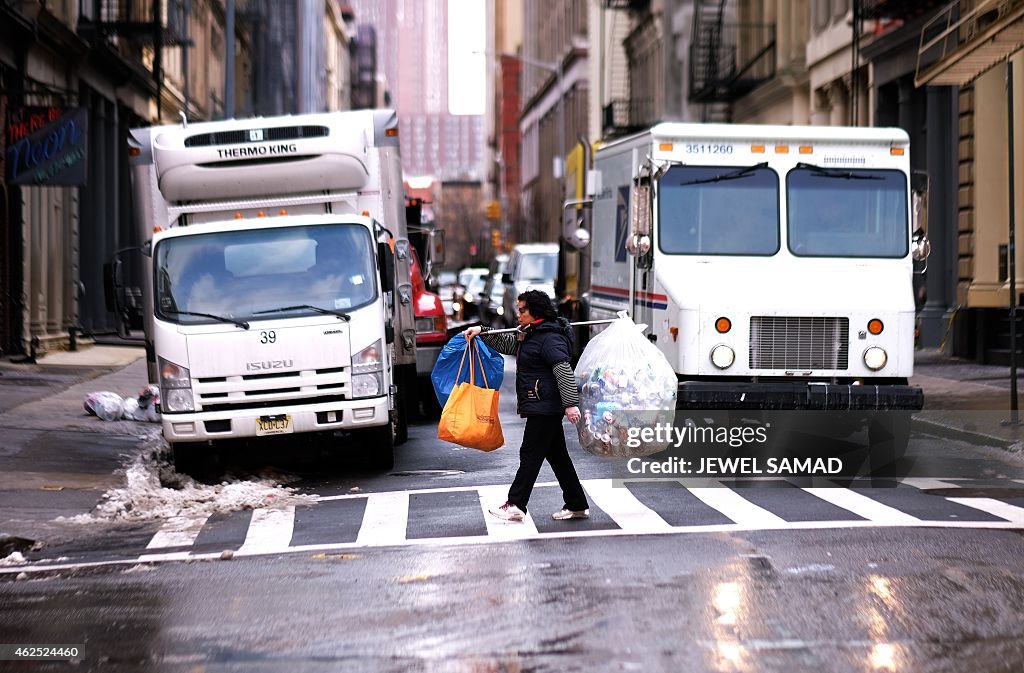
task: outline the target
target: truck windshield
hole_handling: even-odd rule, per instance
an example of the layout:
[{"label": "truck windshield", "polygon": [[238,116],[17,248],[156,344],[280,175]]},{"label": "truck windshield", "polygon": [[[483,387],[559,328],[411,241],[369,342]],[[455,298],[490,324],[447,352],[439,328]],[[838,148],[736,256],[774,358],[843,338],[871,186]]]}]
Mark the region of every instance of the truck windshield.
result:
[{"label": "truck windshield", "polygon": [[156,312],[161,319],[186,324],[199,324],[219,322],[202,314],[234,320],[281,318],[328,313],[337,314],[371,303],[376,297],[375,264],[370,232],[364,227],[353,224],[321,225],[223,232],[167,238],[156,247]]},{"label": "truck windshield", "polygon": [[787,177],[788,243],[790,250],[797,256],[830,257],[901,258],[907,255],[909,242],[907,179],[903,172],[896,170],[822,168],[804,164],[790,171]]},{"label": "truck windshield", "polygon": [[662,252],[669,254],[727,255],[773,256],[780,248],[779,219],[779,182],[777,173],[763,164],[752,166],[671,166],[660,180],[658,194],[659,221],[658,244]]}]

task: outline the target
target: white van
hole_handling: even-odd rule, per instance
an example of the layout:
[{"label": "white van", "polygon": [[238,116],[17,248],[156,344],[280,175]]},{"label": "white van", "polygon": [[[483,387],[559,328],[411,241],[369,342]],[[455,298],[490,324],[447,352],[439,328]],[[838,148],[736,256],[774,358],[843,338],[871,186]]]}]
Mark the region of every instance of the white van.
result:
[{"label": "white van", "polygon": [[555,295],[554,285],[557,273],[559,248],[558,243],[530,243],[516,245],[510,255],[506,272],[501,279],[505,289],[503,299],[503,320],[508,327],[517,325],[517,296],[527,290],[542,290],[554,299]]}]

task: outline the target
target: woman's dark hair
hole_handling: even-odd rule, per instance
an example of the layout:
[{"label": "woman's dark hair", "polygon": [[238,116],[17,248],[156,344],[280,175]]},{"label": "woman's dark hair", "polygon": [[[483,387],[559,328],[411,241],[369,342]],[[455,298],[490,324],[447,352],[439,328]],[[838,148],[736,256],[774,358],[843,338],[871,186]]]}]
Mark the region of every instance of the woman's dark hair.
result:
[{"label": "woman's dark hair", "polygon": [[529,290],[518,295],[517,299],[526,305],[530,313],[535,319],[556,320],[558,316],[556,308],[552,300],[545,292],[538,290]]}]

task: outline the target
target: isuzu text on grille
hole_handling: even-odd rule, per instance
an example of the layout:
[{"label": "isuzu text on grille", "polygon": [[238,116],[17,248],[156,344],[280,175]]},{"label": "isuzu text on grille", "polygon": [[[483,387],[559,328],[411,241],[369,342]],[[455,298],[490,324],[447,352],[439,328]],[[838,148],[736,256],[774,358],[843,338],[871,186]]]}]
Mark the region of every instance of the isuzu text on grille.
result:
[{"label": "isuzu text on grille", "polygon": [[247,371],[259,371],[275,369],[283,369],[290,368],[293,364],[293,360],[274,360],[270,361],[250,362],[246,364]]}]

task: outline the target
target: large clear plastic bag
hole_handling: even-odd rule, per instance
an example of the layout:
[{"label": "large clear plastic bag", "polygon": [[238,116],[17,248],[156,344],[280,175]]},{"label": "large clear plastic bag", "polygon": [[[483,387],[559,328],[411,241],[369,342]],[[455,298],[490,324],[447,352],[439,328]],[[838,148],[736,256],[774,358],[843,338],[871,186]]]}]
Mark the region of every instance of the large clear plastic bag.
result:
[{"label": "large clear plastic bag", "polygon": [[668,432],[654,432],[659,426],[663,428],[674,421],[677,389],[676,374],[664,355],[642,334],[643,325],[637,325],[623,313],[620,317],[592,339],[586,347],[575,369],[580,392],[582,418],[577,426],[581,446],[594,455],[614,457],[637,457],[650,455],[666,449],[671,438]]}]

